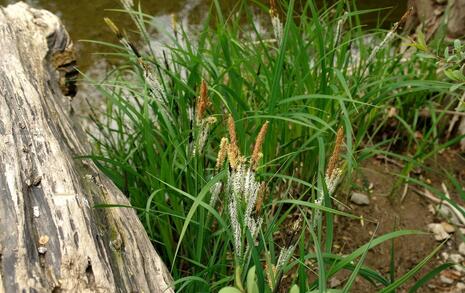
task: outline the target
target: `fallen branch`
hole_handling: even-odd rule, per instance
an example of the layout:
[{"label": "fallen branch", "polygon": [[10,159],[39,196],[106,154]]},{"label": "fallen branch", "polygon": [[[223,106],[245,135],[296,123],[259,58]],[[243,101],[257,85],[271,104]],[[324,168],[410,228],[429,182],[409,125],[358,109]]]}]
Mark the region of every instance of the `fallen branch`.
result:
[{"label": "fallen branch", "polygon": [[33,9],[22,2],[0,9],[0,238],[0,292],[172,292],[170,275],[151,243],[134,210],[129,208],[93,209],[96,204],[108,204],[129,205],[128,199],[92,163],[74,159],[75,155],[89,154],[89,149],[82,131],[79,127],[73,127],[66,110],[70,97],[76,92],[72,80],[75,75],[73,45],[68,34],[57,17],[48,11]]}]

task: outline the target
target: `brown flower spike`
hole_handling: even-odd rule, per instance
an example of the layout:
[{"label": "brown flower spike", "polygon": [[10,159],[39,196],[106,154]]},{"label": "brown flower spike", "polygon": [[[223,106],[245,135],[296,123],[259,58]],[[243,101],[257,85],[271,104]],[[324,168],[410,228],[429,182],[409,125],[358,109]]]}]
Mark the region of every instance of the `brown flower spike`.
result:
[{"label": "brown flower spike", "polygon": [[228,141],[229,140],[225,137],[224,136],[221,140],[220,147],[217,158],[216,164],[216,168],[217,170],[221,169],[226,158],[229,146]]},{"label": "brown flower spike", "polygon": [[206,83],[203,79],[201,85],[200,90],[200,94],[197,100],[196,109],[196,121],[199,125],[203,118],[207,108],[211,103],[209,100],[208,95],[208,88]]},{"label": "brown flower spike", "polygon": [[343,127],[340,127],[336,135],[335,146],[327,167],[327,174],[326,174],[330,179],[336,167],[339,157],[344,138],[344,131]]},{"label": "brown flower spike", "polygon": [[270,8],[269,13],[271,17],[277,17],[278,15],[276,2],[275,0],[271,0],[269,1],[270,5]]},{"label": "brown flower spike", "polygon": [[256,140],[251,158],[250,163],[253,170],[257,170],[258,164],[262,156],[261,149],[262,151],[262,146],[267,132],[269,124],[269,121],[266,121],[264,125],[261,128]]},{"label": "brown flower spike", "polygon": [[230,165],[233,170],[236,170],[239,165],[241,160],[240,157],[240,153],[239,149],[237,145],[237,139],[235,126],[235,122],[231,114],[229,114],[228,121],[228,128],[230,137],[230,141],[228,149],[228,158]]},{"label": "brown flower spike", "polygon": [[266,190],[266,186],[265,182],[262,182],[260,186],[260,188],[258,194],[257,200],[255,208],[257,214],[260,214],[261,209],[263,204],[263,202]]}]

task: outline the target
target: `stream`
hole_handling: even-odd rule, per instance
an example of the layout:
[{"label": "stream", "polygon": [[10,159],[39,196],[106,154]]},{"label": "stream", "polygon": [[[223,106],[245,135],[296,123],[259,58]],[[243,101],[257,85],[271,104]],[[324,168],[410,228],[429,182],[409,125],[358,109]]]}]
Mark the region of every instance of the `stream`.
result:
[{"label": "stream", "polygon": [[[117,0],[23,0],[33,7],[47,9],[60,17],[74,42],[77,53],[77,63],[79,70],[94,79],[100,79],[113,63],[111,59],[99,53],[111,51],[101,45],[89,41],[96,41],[117,43],[116,38],[104,22],[104,17],[109,17],[120,27],[129,32],[134,29],[134,25],[128,15],[120,11],[115,11],[122,8],[121,3]],[[154,16],[153,22],[157,23],[158,27],[166,27],[171,25],[171,15],[175,13],[184,26],[191,28],[200,23],[211,7],[213,0],[141,0],[140,4],[143,12]],[[357,6],[361,10],[386,8],[362,16],[362,22],[368,27],[377,27],[382,20],[383,27],[388,28],[403,15],[406,9],[406,1],[390,0],[357,0]],[[92,85],[86,82],[80,82],[78,89],[78,94],[73,100],[73,108],[81,118],[88,117],[89,105],[104,109],[104,104]],[[225,11],[231,10],[237,2],[233,0],[219,0]],[[0,0],[0,6],[5,6],[18,1],[12,0]],[[162,35],[154,32],[152,37],[154,41],[163,41]],[[324,0],[315,0],[318,4],[322,4]],[[137,0],[133,2],[138,5]],[[150,29],[151,33],[155,30]]]}]

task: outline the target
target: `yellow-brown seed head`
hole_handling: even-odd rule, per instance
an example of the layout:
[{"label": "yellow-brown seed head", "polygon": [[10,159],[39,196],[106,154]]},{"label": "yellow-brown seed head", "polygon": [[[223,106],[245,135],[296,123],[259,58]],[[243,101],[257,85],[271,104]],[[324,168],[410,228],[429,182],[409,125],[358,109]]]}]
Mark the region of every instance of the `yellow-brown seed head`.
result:
[{"label": "yellow-brown seed head", "polygon": [[171,23],[172,29],[174,33],[177,33],[178,21],[177,15],[174,13],[172,13],[171,16]]},{"label": "yellow-brown seed head", "polygon": [[278,12],[276,2],[275,0],[269,0],[270,6],[270,8],[269,13],[271,17],[278,17]]},{"label": "yellow-brown seed head", "polygon": [[104,20],[107,25],[110,29],[117,37],[119,39],[123,38],[122,37],[122,35],[120,31],[113,21],[109,18],[105,17]]},{"label": "yellow-brown seed head", "polygon": [[225,137],[224,136],[221,140],[220,147],[217,158],[216,165],[216,169],[218,170],[222,168],[228,152],[228,139]]},{"label": "yellow-brown seed head", "polygon": [[336,137],[334,149],[328,164],[327,170],[326,174],[328,178],[332,178],[331,177],[337,165],[339,158],[344,138],[344,130],[341,126],[338,130]]},{"label": "yellow-brown seed head", "polygon": [[241,163],[241,157],[237,145],[233,145],[230,143],[228,147],[228,159],[230,166],[233,170],[237,170]]},{"label": "yellow-brown seed head", "polygon": [[207,107],[211,104],[208,97],[208,88],[206,83],[205,80],[202,80],[199,97],[198,96],[196,107],[196,120],[198,124],[200,123],[203,118],[206,111]]},{"label": "yellow-brown seed head", "polygon": [[114,34],[120,33],[119,32],[119,30],[112,20],[106,17],[104,17],[104,20],[107,25]]},{"label": "yellow-brown seed head", "polygon": [[228,118],[228,127],[230,139],[230,142],[228,148],[228,160],[232,169],[236,170],[241,163],[242,160],[241,157],[239,149],[237,145],[237,138],[236,134],[235,123],[233,118],[231,114],[230,114]]},{"label": "yellow-brown seed head", "polygon": [[251,158],[250,163],[253,170],[257,170],[256,169],[260,160],[263,155],[261,152],[265,137],[268,129],[269,123],[269,121],[266,121],[264,125],[261,128],[256,140]]},{"label": "yellow-brown seed head", "polygon": [[237,139],[236,134],[235,123],[233,118],[231,114],[229,114],[228,119],[228,128],[230,139],[231,144],[233,145],[237,145]]},{"label": "yellow-brown seed head", "polygon": [[258,194],[258,195],[255,208],[256,214],[260,214],[261,209],[262,207],[265,194],[266,190],[266,186],[265,182],[262,182],[259,189]]}]

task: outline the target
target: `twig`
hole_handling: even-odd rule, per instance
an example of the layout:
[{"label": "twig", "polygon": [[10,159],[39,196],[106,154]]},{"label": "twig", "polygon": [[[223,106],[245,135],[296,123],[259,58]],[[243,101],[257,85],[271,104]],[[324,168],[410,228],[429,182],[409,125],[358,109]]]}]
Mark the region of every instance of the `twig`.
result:
[{"label": "twig", "polygon": [[403,202],[407,194],[409,188],[409,184],[407,182],[404,186],[404,188],[401,198],[401,202]]},{"label": "twig", "polygon": [[375,158],[379,160],[384,160],[386,162],[401,168],[404,168],[405,166],[405,165],[395,160],[384,155],[377,155]]},{"label": "twig", "polygon": [[[438,204],[443,204],[447,205],[456,216],[457,218],[460,222],[460,226],[465,226],[465,218],[459,210],[449,202],[448,201],[444,201],[438,198],[425,188],[425,191],[422,191],[414,187],[409,188],[418,194]],[[450,195],[449,197],[447,192],[445,196],[449,199],[450,199]],[[445,186],[443,182],[442,184]],[[447,187],[445,190],[447,191]]]}]

